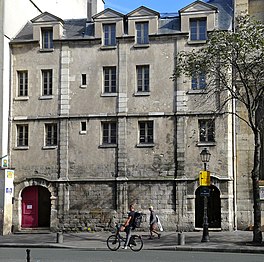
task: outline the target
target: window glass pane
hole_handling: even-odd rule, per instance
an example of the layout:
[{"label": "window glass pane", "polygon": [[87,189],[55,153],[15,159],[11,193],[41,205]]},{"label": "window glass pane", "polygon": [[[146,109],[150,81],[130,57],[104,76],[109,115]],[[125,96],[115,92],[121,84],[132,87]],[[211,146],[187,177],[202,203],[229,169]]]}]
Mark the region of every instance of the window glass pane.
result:
[{"label": "window glass pane", "polygon": [[17,128],[17,146],[28,146],[28,125],[18,125]]},{"label": "window glass pane", "polygon": [[148,26],[148,22],[144,22],[142,23],[136,23],[136,35],[137,39],[136,40],[137,44],[148,44],[149,42],[149,37]]},{"label": "window glass pane", "polygon": [[139,122],[139,143],[153,143],[154,141],[154,134],[153,125],[153,121],[148,121],[144,122]]},{"label": "window glass pane", "polygon": [[105,46],[109,46],[116,45],[116,25],[114,24],[107,24],[103,26],[104,30],[104,44]]},{"label": "window glass pane", "polygon": [[57,124],[46,124],[45,128],[46,134],[46,146],[53,146],[57,145]]},{"label": "window glass pane", "polygon": [[116,91],[116,68],[114,67],[108,67],[104,68],[104,92],[107,93],[115,93]]},{"label": "window glass pane", "polygon": [[104,123],[102,124],[103,132],[102,143],[105,144],[116,144],[117,140],[117,124],[112,122],[108,122],[110,123]]},{"label": "window glass pane", "polygon": [[140,92],[148,92],[149,90],[149,67],[148,65],[146,66],[137,66],[137,91]]},{"label": "window glass pane", "polygon": [[18,72],[18,96],[27,96],[28,94],[28,74],[25,70],[25,72],[20,71],[22,72]]},{"label": "window glass pane", "polygon": [[206,40],[206,21],[205,19],[201,19],[200,21],[199,19],[199,40]]},{"label": "window glass pane", "polygon": [[199,120],[199,127],[200,141],[203,142],[215,142],[215,124],[213,120]]},{"label": "window glass pane", "polygon": [[53,48],[53,32],[52,28],[50,29],[42,29],[42,48],[45,49],[49,49]]},{"label": "window glass pane", "polygon": [[206,19],[204,18],[200,18],[198,19],[190,19],[190,40],[194,40],[192,41],[199,40],[206,40],[207,38],[207,26]]},{"label": "window glass pane", "polygon": [[82,121],[81,124],[81,131],[86,131],[86,121]]},{"label": "window glass pane", "polygon": [[52,95],[52,70],[43,70],[42,72],[43,90],[43,95]]},{"label": "window glass pane", "polygon": [[86,79],[86,74],[82,74],[82,85],[86,85],[87,84]]}]

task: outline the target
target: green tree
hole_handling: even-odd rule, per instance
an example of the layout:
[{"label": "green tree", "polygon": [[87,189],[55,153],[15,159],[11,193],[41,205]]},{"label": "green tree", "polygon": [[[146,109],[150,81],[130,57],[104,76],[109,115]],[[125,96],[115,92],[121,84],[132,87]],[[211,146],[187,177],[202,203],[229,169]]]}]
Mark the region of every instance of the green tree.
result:
[{"label": "green tree", "polygon": [[[261,152],[261,132],[263,132],[264,86],[264,25],[258,21],[254,20],[248,16],[237,16],[234,30],[226,31],[222,31],[216,30],[209,34],[208,40],[207,44],[200,48],[193,49],[192,51],[182,51],[177,54],[177,63],[173,78],[175,80],[182,74],[190,77],[194,75],[205,74],[206,78],[206,91],[212,93],[217,94],[219,98],[218,112],[233,114],[247,124],[252,131],[254,139],[254,161],[251,173],[252,184],[253,188],[254,216],[253,243],[262,243],[261,220],[261,208],[259,187]],[[245,108],[246,116],[242,115],[236,110],[229,110],[228,104],[233,101],[237,104],[241,105]],[[262,112],[262,117],[259,117],[259,112]]]}]

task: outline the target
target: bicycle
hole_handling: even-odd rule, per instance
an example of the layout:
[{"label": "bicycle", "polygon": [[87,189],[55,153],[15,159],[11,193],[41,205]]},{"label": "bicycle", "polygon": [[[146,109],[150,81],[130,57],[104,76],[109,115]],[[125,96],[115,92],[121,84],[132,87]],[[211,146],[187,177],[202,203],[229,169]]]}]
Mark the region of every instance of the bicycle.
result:
[{"label": "bicycle", "polygon": [[[121,243],[126,242],[126,237],[124,237],[120,234],[120,230],[121,226],[120,226],[117,224],[116,223],[115,230],[115,234],[111,235],[107,238],[107,247],[112,251],[116,251],[120,248],[121,244]],[[141,236],[136,234],[132,234],[128,245],[129,246],[131,250],[136,252],[141,250],[143,247],[143,241]]]}]

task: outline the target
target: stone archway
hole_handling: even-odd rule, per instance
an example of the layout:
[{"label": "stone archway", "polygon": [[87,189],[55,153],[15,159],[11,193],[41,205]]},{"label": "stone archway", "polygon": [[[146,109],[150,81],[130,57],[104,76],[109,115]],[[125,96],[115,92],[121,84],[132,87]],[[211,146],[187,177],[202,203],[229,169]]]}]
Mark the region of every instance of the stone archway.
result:
[{"label": "stone archway", "polygon": [[[212,185],[209,187],[210,191],[210,195],[208,198],[208,218],[209,228],[221,229],[221,204],[220,193],[219,189],[215,186]],[[198,187],[195,193],[195,228],[202,228],[203,226],[203,222],[204,202],[204,197],[200,195],[201,191],[201,187]]]},{"label": "stone archway", "polygon": [[41,186],[33,186],[25,187],[21,194],[21,201],[22,219],[21,224],[22,228],[50,227],[51,203],[51,195],[48,189]]}]

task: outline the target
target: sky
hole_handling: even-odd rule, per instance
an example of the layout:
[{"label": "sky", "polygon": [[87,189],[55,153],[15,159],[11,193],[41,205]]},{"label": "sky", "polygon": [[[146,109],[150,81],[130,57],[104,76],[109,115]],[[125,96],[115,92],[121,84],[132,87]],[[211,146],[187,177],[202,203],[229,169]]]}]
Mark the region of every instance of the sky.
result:
[{"label": "sky", "polygon": [[156,11],[160,13],[176,13],[181,9],[193,2],[196,0],[104,0],[105,2],[105,9],[110,8],[121,13],[126,14],[141,6],[145,6]]}]

